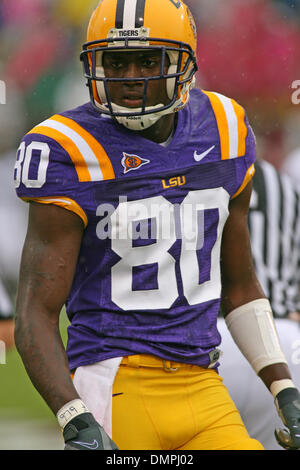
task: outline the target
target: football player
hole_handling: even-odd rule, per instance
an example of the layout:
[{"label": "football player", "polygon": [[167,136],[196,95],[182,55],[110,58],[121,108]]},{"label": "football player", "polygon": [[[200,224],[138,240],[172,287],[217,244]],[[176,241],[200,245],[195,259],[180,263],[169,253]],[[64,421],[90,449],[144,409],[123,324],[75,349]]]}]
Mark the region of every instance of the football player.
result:
[{"label": "football player", "polygon": [[[255,158],[255,140],[243,108],[233,100],[214,92],[192,89],[196,71],[196,27],[189,8],[180,0],[101,0],[90,20],[87,40],[81,55],[92,102],[52,117],[34,127],[23,139],[19,147],[15,169],[17,196],[30,203],[28,230],[22,257],[17,306],[16,344],[32,382],[55,414],[63,431],[66,449],[98,450],[105,449],[207,449],[263,449],[262,445],[248,435],[239,414],[218,374],[220,337],[216,325],[220,303],[233,337],[273,396],[288,430],[284,438],[289,448],[299,447],[299,393],[292,380],[273,325],[271,308],[254,273],[247,227],[247,216]],[[60,310],[65,303],[70,322],[66,354],[60,337],[58,325]]]}]

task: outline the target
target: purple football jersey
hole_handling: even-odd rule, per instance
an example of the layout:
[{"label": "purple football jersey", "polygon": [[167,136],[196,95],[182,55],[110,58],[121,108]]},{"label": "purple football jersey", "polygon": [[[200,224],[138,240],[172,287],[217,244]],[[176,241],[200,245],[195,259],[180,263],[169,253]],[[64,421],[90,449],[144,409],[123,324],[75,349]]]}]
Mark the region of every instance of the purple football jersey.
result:
[{"label": "purple football jersey", "polygon": [[212,353],[220,343],[217,322],[221,295],[220,252],[223,228],[228,216],[229,201],[240,193],[254,174],[255,150],[255,139],[243,108],[232,100],[216,93],[193,90],[188,105],[179,112],[176,130],[172,140],[166,147],[145,139],[98,112],[89,103],[72,110],[52,117],[37,126],[24,137],[19,148],[15,170],[15,178],[18,196],[27,201],[58,204],[77,213],[86,225],[73,284],[66,305],[69,320],[67,352],[71,369],[114,357],[136,354],[153,354],[165,359],[209,367]]}]

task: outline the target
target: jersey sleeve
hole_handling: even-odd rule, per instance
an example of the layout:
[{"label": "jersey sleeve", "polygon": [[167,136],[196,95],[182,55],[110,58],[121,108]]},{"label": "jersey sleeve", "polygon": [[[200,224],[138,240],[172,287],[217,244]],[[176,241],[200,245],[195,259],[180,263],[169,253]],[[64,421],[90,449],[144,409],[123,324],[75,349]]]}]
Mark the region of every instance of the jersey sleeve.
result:
[{"label": "jersey sleeve", "polygon": [[46,204],[56,204],[79,215],[86,226],[88,222],[87,208],[89,205],[87,188],[89,183],[114,178],[113,170],[108,157],[100,143],[88,132],[73,120],[60,115],[56,115],[37,126],[24,136],[19,147],[14,172],[14,178],[17,195],[26,202],[34,201]]},{"label": "jersey sleeve", "polygon": [[241,105],[234,100],[219,93],[202,91],[208,96],[212,110],[213,110],[218,131],[220,150],[220,157],[222,161],[235,161],[235,173],[234,192],[230,195],[233,198],[240,194],[253,177],[255,173],[256,149],[256,140],[245,110]]},{"label": "jersey sleeve", "polygon": [[17,158],[14,173],[14,178],[17,196],[27,202],[33,201],[45,204],[53,204],[58,205],[79,215],[86,226],[87,224],[87,218],[82,200],[78,191],[78,180],[74,166],[67,152],[54,140],[40,133],[31,133],[24,136],[17,153]]}]

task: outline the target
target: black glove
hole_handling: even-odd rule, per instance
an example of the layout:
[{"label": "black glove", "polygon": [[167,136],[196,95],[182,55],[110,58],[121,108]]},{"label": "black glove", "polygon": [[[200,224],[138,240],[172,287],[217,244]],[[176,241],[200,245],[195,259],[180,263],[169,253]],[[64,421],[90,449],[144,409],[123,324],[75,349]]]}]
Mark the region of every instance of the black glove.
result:
[{"label": "black glove", "polygon": [[275,431],[275,436],[279,445],[288,450],[295,450],[300,449],[300,392],[295,388],[287,388],[278,393],[275,400],[276,408],[281,419],[288,429],[281,429],[277,428]]},{"label": "black glove", "polygon": [[64,450],[118,450],[118,448],[105,431],[97,422],[91,413],[87,412],[73,418],[65,427],[63,433],[65,444]]}]

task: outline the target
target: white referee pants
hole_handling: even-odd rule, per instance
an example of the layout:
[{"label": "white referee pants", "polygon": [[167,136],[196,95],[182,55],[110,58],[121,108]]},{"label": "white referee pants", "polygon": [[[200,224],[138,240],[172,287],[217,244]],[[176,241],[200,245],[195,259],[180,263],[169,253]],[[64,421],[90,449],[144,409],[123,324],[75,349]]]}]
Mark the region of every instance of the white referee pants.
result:
[{"label": "white referee pants", "polygon": [[[272,396],[261,380],[255,373],[235,344],[226,326],[224,319],[218,319],[218,328],[222,338],[222,342],[220,347],[223,352],[220,362],[219,372],[231,396],[239,411],[250,436],[260,441],[266,450],[284,450],[278,445],[274,435],[274,431],[277,426],[282,427],[283,424],[277,413]],[[275,322],[282,349],[286,357],[295,384],[300,390],[300,324],[293,321],[285,319],[276,319]]]}]

